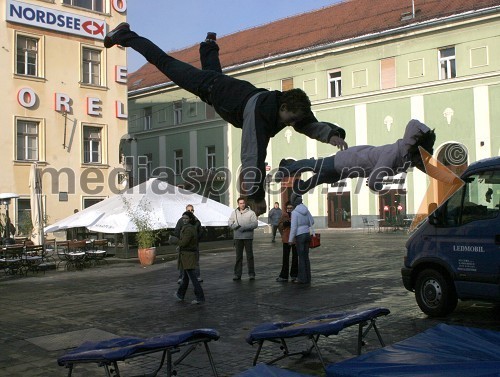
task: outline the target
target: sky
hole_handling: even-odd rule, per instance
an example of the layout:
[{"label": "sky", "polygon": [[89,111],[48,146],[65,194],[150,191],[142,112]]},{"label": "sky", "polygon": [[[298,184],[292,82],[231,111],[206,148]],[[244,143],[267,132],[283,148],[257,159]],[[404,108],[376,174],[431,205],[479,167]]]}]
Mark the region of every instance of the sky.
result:
[{"label": "sky", "polygon": [[[198,43],[205,38],[206,32],[211,31],[216,32],[219,37],[264,24],[283,18],[318,9],[342,1],[340,0],[184,0],[180,1],[172,0],[127,0],[127,20],[131,26],[131,29],[150,39],[165,51],[171,51],[186,48]],[[134,72],[147,62],[143,57],[131,49],[127,49],[128,73]]]}]

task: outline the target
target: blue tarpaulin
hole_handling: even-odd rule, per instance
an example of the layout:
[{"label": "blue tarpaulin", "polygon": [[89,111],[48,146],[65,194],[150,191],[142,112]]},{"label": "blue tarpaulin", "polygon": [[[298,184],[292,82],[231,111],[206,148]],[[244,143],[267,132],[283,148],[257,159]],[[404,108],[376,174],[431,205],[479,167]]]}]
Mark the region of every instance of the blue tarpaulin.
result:
[{"label": "blue tarpaulin", "polygon": [[433,377],[500,377],[500,332],[467,327],[441,324],[424,332],[387,347],[367,353],[363,355],[327,366],[327,377],[348,377],[361,376],[365,377],[392,376]]}]

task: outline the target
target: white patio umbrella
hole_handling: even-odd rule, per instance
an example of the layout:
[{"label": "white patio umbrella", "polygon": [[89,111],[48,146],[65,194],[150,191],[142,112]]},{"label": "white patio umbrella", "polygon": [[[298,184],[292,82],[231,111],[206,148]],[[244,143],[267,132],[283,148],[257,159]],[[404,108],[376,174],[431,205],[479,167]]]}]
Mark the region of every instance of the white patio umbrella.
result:
[{"label": "white patio umbrella", "polygon": [[[203,226],[227,226],[229,217],[233,209],[225,205],[202,196],[169,184],[156,178],[153,178],[124,192],[106,199],[45,228],[45,232],[52,232],[77,227],[85,227],[92,231],[107,233],[117,233],[136,232],[137,230],[129,212],[137,214],[146,213],[153,229],[174,228],[178,220],[184,211],[187,204],[192,204],[195,208],[195,214]],[[130,210],[128,210],[126,202],[129,203]],[[260,222],[260,226],[267,224]]]},{"label": "white patio umbrella", "polygon": [[32,240],[36,245],[42,245],[44,242],[43,221],[44,217],[43,209],[42,196],[42,180],[40,171],[36,163],[33,163],[30,168],[29,182],[30,194],[31,219],[33,227]]}]

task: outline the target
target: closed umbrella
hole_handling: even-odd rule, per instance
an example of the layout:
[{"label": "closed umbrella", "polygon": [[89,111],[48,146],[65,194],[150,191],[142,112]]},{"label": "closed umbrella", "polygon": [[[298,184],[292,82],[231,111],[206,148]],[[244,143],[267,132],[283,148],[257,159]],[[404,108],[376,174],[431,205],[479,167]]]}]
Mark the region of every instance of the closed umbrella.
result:
[{"label": "closed umbrella", "polygon": [[33,227],[32,240],[36,245],[42,245],[44,242],[43,221],[44,217],[43,213],[42,192],[42,182],[40,170],[38,168],[36,163],[31,165],[30,172],[29,180],[30,196],[31,218],[32,223]]}]

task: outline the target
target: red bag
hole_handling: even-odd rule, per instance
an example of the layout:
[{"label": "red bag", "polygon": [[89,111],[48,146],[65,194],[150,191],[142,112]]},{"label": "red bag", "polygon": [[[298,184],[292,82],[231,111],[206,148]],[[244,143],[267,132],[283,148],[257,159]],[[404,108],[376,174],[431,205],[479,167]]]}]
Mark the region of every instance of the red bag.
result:
[{"label": "red bag", "polygon": [[314,233],[316,234],[311,235],[310,241],[309,248],[315,248],[320,246],[321,245],[320,238],[320,234],[318,233]]}]

